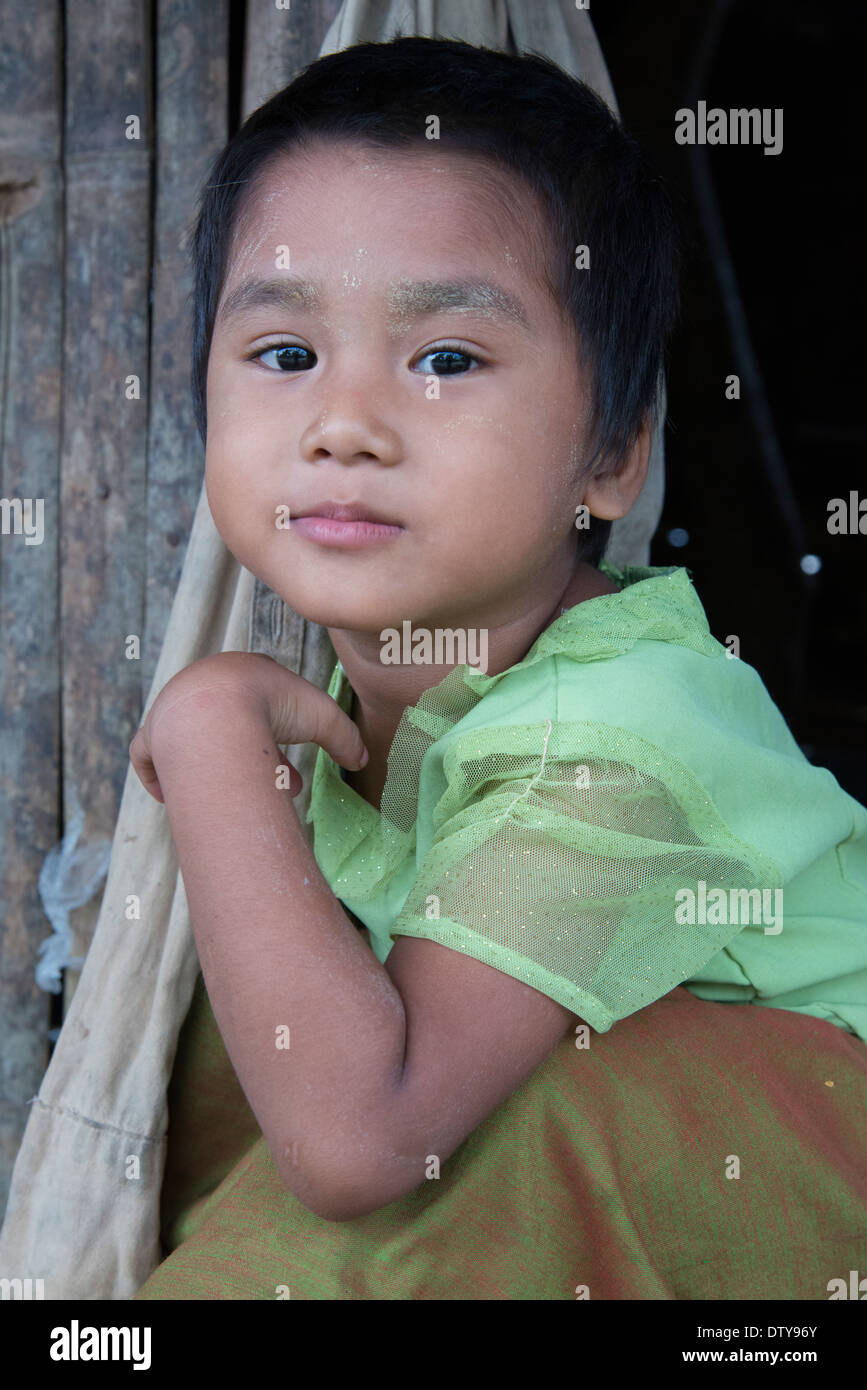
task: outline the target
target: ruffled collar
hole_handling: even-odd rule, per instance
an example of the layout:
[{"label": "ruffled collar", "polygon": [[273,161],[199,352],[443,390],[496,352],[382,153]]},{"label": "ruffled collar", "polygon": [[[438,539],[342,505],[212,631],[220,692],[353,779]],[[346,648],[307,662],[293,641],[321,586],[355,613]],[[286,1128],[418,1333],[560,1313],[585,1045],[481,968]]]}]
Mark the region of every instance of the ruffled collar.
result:
[{"label": "ruffled collar", "polygon": [[[583,601],[567,609],[542,632],[521,660],[501,673],[488,675],[466,664],[455,668],[436,686],[430,688],[410,710],[418,710],[435,690],[439,690],[457,674],[480,698],[507,676],[555,653],[565,652],[578,661],[608,660],[631,649],[638,640],[672,641],[713,656],[721,647],[710,632],[705,612],[686,567],[654,567],[626,566],[620,569],[603,560],[597,567],[620,588],[618,592]],[[338,660],[329,691],[348,713],[351,702],[351,688],[342,665]]]}]

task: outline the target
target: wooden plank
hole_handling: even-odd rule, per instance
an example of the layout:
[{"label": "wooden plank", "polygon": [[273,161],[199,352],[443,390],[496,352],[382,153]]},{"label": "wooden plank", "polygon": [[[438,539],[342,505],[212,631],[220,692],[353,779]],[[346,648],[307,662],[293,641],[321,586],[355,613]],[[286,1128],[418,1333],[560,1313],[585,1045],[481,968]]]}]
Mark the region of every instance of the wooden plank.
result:
[{"label": "wooden plank", "polygon": [[[61,517],[61,583],[63,778],[64,825],[70,822],[76,795],[85,813],[81,844],[112,837],[127,765],[127,749],[140,717],[140,661],[126,659],[126,638],[143,634],[152,132],[149,8],[133,0],[115,0],[108,6],[66,6],[66,234]],[[101,901],[102,884],[91,901],[71,914],[75,955],[86,956]],[[77,981],[77,971],[66,970],[65,991],[67,1008]]]},{"label": "wooden plank", "polygon": [[318,57],[321,44],[330,25],[340,9],[340,0],[313,0],[287,10],[271,6],[247,6],[247,30],[244,58],[243,107],[243,119],[293,79],[299,70]]},{"label": "wooden plank", "polygon": [[[62,283],[58,274],[62,244],[62,182],[59,164],[63,93],[57,81],[62,49],[61,15],[57,6],[32,6],[25,0],[7,0],[0,8],[0,411],[0,496],[6,500],[42,499],[43,539],[30,527],[33,543],[28,545],[25,532],[0,534],[0,893],[0,929],[3,966],[0,993],[0,1212],[5,1208],[11,1171],[29,1111],[47,1063],[50,996],[37,987],[34,974],[39,943],[51,933],[38,893],[38,877],[45,855],[57,840],[59,819],[59,657],[57,595],[57,560],[62,320]],[[38,506],[29,519],[38,526]]]},{"label": "wooden plank", "polygon": [[149,692],[181,571],[204,476],[204,452],[193,417],[190,375],[192,304],[187,244],[200,190],[211,163],[228,138],[227,105],[229,54],[229,0],[202,5],[198,0],[159,0],[157,21],[155,210],[153,244],[154,260],[150,366],[147,520],[147,562],[145,634],[140,672],[142,706]]}]

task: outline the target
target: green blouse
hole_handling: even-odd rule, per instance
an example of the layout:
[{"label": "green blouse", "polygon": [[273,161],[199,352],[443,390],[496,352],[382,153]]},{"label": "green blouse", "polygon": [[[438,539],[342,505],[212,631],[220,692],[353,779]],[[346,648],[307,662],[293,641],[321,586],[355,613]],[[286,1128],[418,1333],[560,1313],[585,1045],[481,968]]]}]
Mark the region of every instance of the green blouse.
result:
[{"label": "green blouse", "polygon": [[[686,568],[613,567],[600,565],[620,590],[565,609],[514,666],[490,677],[464,663],[405,710],[390,749],[380,812],[345,783],[339,766],[320,748],[314,771],[308,815],[317,863],[335,895],[365,924],[381,963],[399,935],[425,937],[484,962],[553,997],[600,1033],[683,983],[701,999],[752,1003],[815,1015],[867,1041],[867,810],[841,788],[830,771],[810,765],[755,670],[715,640]],[[327,690],[348,714],[353,693],[339,661]]]}]

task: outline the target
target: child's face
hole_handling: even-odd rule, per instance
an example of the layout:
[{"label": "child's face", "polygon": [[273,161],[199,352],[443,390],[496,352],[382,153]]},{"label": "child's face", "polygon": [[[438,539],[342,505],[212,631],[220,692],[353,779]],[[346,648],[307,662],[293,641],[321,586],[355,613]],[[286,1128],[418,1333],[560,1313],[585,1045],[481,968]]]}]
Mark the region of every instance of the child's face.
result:
[{"label": "child's face", "polygon": [[[269,173],[238,226],[207,367],[206,486],[214,522],[234,555],[303,616],[326,627],[374,633],[408,618],[416,625],[493,626],[529,609],[530,596],[569,577],[575,568],[575,510],[585,495],[581,477],[587,396],[567,327],[534,273],[543,252],[535,205],[520,185],[498,175],[503,204],[489,199],[476,162],[448,153],[381,153],[349,144],[317,144],[309,154],[290,153]],[[323,501],[364,504],[403,530],[361,550],[325,546],[293,524],[293,518]],[[473,307],[419,309],[419,292],[388,301],[392,290],[408,282],[489,281],[518,303],[525,322],[492,310],[491,297]],[[294,276],[318,283],[317,296],[223,315],[226,298],[249,280],[287,281]],[[476,359],[430,356],[450,344]],[[281,358],[274,346],[282,339],[298,346]],[[288,508],[289,527],[275,525],[280,507]]]}]

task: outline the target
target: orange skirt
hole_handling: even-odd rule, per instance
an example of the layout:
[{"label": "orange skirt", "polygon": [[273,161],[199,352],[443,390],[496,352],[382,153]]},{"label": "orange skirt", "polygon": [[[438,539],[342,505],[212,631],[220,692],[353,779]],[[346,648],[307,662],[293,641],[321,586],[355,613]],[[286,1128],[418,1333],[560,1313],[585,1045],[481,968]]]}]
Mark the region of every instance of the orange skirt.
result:
[{"label": "orange skirt", "polygon": [[170,1093],[169,1148],[162,1200],[164,1259],[135,1297],[140,1300],[303,1299],[342,1300],[573,1300],[577,1298],[650,1300],[828,1300],[854,1269],[867,1275],[867,1044],[822,1019],[765,1006],[703,1002],[682,986],[577,1048],[571,1036],[463,1142],[435,1178],[391,1205],[351,1222],[331,1223],[311,1213],[284,1187],[227,1056],[200,977],[176,1058]]}]

